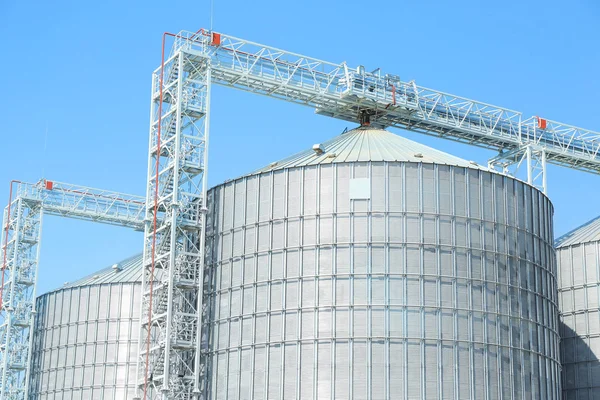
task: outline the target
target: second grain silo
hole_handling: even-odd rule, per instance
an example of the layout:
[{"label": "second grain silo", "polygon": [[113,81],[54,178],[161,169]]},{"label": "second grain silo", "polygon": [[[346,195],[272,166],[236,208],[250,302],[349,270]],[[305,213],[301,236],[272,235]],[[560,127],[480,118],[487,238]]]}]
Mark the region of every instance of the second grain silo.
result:
[{"label": "second grain silo", "polygon": [[600,398],[600,249],[600,217],[576,229],[557,240],[557,251],[559,283],[561,331],[561,348],[563,368],[563,400],[584,400]]},{"label": "second grain silo", "polygon": [[33,342],[30,387],[28,400],[128,400],[134,398],[136,387],[135,371],[138,347],[142,265],[142,256],[136,256],[74,282],[66,284],[61,288],[42,295],[36,299],[35,333]]},{"label": "second grain silo", "polygon": [[206,328],[210,328],[209,361],[210,394],[212,399],[558,399],[560,394],[556,270],[553,247],[552,204],[541,192],[523,182],[407,140],[383,130],[361,127],[241,178],[217,186],[209,192],[208,257],[210,313]]}]

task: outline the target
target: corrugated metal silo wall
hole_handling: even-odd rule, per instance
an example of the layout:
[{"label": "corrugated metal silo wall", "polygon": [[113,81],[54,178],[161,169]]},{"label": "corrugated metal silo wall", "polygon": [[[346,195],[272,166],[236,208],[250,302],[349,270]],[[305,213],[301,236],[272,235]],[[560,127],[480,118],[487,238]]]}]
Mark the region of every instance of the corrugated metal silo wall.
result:
[{"label": "corrugated metal silo wall", "polygon": [[560,380],[556,269],[553,246],[552,205],[542,193],[512,178],[473,169],[428,164],[376,162],[314,166],[275,171],[246,177],[218,186],[209,193],[209,242],[211,327],[209,372],[212,399],[559,399]]},{"label": "corrugated metal silo wall", "polygon": [[138,349],[140,284],[128,282],[120,283],[75,287],[51,292],[41,296],[37,300],[38,312],[36,316],[30,392],[29,399],[42,400],[52,399],[57,400],[119,400],[134,398],[136,357]]},{"label": "corrugated metal silo wall", "polygon": [[600,242],[587,242],[557,249],[557,256],[559,268],[559,282],[561,329],[561,358],[563,365],[563,400],[583,400],[600,399],[600,308],[599,304],[600,286]]}]

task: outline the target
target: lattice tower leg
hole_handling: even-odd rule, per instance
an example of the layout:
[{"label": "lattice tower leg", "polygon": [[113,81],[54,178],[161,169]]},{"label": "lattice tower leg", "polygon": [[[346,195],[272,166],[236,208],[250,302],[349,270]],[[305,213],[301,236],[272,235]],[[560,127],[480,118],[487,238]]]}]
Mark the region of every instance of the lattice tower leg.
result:
[{"label": "lattice tower leg", "polygon": [[202,293],[204,254],[204,229],[206,209],[207,150],[209,126],[210,72],[206,58],[181,48],[164,62],[164,67],[156,70],[153,77],[146,221],[144,249],[144,264],[140,345],[138,364],[139,397],[144,399],[196,399],[202,397],[204,381],[201,376],[204,369],[201,357],[201,320],[203,310]]},{"label": "lattice tower leg", "polygon": [[[19,197],[10,204],[10,214],[6,209],[4,216],[2,246],[6,256],[5,273],[2,291],[2,307],[0,311],[0,382],[0,399],[11,400],[25,400],[28,396],[28,387],[30,371],[37,278],[42,222],[42,208],[41,201],[23,198]],[[4,253],[1,260],[4,264]]]}]

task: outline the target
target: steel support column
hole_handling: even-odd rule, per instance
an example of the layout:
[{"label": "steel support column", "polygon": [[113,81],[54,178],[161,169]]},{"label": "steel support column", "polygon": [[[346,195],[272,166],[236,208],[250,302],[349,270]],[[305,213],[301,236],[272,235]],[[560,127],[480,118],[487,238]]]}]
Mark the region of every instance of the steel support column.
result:
[{"label": "steel support column", "polygon": [[30,367],[31,345],[35,308],[36,285],[42,224],[42,202],[37,198],[17,197],[5,210],[4,214],[2,250],[3,269],[2,304],[0,311],[0,400],[26,400]]},{"label": "steel support column", "polygon": [[210,76],[209,61],[204,55],[189,48],[189,38],[177,37],[173,52],[154,73],[152,93],[145,238],[144,245],[144,266],[142,298],[142,320],[138,366],[139,397],[144,399],[199,399],[205,382],[202,378],[203,365],[200,347],[203,306],[202,295],[204,252],[204,225],[206,209],[207,147],[209,127]]},{"label": "steel support column", "polygon": [[531,145],[528,145],[513,151],[501,153],[497,156],[489,160],[488,165],[490,169],[498,169],[504,173],[517,177],[524,163],[525,164],[526,182],[547,194],[547,182],[546,178],[547,160],[547,155],[545,149]]}]

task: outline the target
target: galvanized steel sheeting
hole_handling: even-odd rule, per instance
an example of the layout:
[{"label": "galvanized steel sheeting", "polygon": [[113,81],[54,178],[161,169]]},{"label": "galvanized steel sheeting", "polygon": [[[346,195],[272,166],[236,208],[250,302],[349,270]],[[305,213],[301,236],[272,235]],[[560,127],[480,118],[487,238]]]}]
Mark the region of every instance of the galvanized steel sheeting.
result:
[{"label": "galvanized steel sheeting", "polygon": [[[75,281],[66,283],[62,288],[62,289],[82,286],[104,284],[118,283],[141,282],[142,276],[142,255],[138,254],[97,272]],[[114,270],[116,266],[118,270]]]},{"label": "galvanized steel sheeting", "polygon": [[[596,399],[600,397],[600,240],[589,241],[590,236],[576,231],[573,237],[585,238],[584,242],[560,246],[557,251],[559,278],[560,312],[561,328],[561,356],[563,368],[563,399],[570,400]],[[597,224],[598,220],[591,221]]]},{"label": "galvanized steel sheeting", "polygon": [[[558,344],[556,273],[552,243],[552,205],[545,196],[528,185],[468,162],[377,129],[359,128],[322,144],[323,154],[308,150],[234,181],[215,187],[209,193],[207,279],[210,389],[213,399],[438,399],[558,399],[560,391]],[[133,398],[142,258],[135,256],[119,264],[123,272],[109,268],[38,298],[31,398],[106,399]],[[579,311],[573,311],[572,321],[580,322]],[[588,342],[599,336],[590,328]]]},{"label": "galvanized steel sheeting", "polygon": [[[212,189],[209,194],[208,248],[211,338],[209,346],[211,389],[213,399],[422,399],[558,399],[560,395],[556,270],[553,246],[552,205],[542,193],[517,180],[478,169],[409,162],[355,162],[296,166],[299,161],[278,164],[275,171],[244,177]],[[357,178],[370,179],[370,200],[350,198],[350,181]]]},{"label": "galvanized steel sheeting", "polygon": [[562,236],[555,241],[555,246],[558,248],[569,247],[567,246],[578,245],[588,242],[600,241],[600,216],[592,220],[573,230]]},{"label": "galvanized steel sheeting", "polygon": [[488,169],[473,162],[467,161],[460,158],[407,139],[385,130],[367,127],[361,127],[347,132],[321,144],[322,154],[311,149],[303,151],[258,170],[253,173],[266,172],[272,170],[322,164],[357,162],[396,161],[431,163],[460,166],[484,170]]},{"label": "galvanized steel sheeting", "polygon": [[54,399],[83,400],[95,399],[110,400],[132,399],[135,394],[135,371],[138,346],[141,283],[128,281],[141,273],[141,261],[139,257],[127,260],[124,271],[116,272],[109,268],[98,273],[99,278],[81,281],[89,284],[67,287],[40,296],[36,303],[37,309],[32,357],[33,368],[30,383],[30,398],[38,400]]}]

